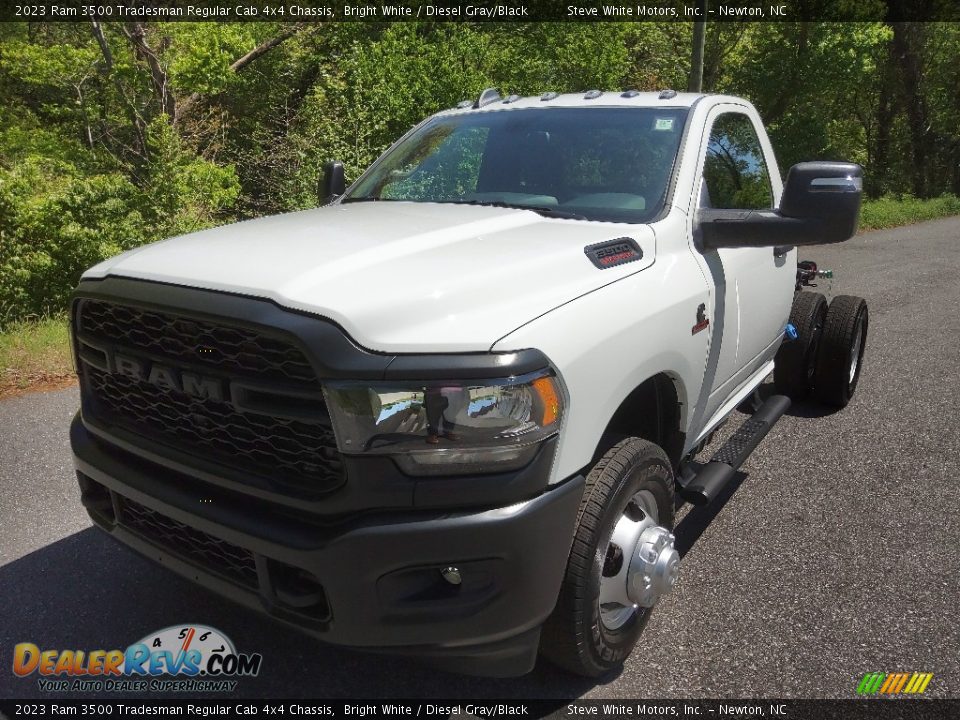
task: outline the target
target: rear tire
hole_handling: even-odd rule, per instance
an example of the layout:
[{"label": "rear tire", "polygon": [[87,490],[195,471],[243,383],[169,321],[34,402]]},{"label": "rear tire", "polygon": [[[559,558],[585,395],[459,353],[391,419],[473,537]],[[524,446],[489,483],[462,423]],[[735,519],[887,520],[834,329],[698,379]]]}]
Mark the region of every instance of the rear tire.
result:
[{"label": "rear tire", "polygon": [[866,301],[858,296],[836,296],[830,304],[824,326],[814,381],[816,398],[822,403],[839,408],[846,406],[855,392],[862,368],[869,321],[869,315]]},{"label": "rear tire", "polygon": [[811,292],[796,292],[788,321],[797,329],[798,338],[782,344],[775,358],[774,381],[777,391],[795,400],[801,400],[808,396],[813,387],[819,347],[828,309],[827,301],[823,294]]},{"label": "rear tire", "polygon": [[541,651],[546,658],[570,672],[588,677],[597,677],[621,666],[633,649],[649,618],[652,608],[624,607],[614,622],[602,616],[599,600],[602,574],[609,574],[611,539],[615,526],[626,513],[635,512],[636,497],[644,498],[656,524],[672,530],[674,517],[674,478],[671,464],[664,452],[654,444],[638,438],[627,438],[611,448],[596,464],[588,475],[567,567],[555,610],[545,624],[542,632]]}]

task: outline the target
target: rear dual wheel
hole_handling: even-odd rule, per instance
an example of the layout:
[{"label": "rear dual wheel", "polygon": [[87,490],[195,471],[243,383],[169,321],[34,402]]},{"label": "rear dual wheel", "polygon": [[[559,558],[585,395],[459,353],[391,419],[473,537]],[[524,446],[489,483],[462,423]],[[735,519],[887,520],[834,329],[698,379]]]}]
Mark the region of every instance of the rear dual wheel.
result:
[{"label": "rear dual wheel", "polygon": [[774,380],[777,391],[795,400],[801,400],[808,396],[813,388],[819,348],[823,329],[828,313],[828,302],[823,294],[811,292],[798,292],[794,297],[788,322],[796,329],[797,338],[782,344],[775,359]]},{"label": "rear dual wheel", "polygon": [[814,377],[815,395],[820,402],[835,407],[841,408],[847,405],[856,390],[862,368],[869,321],[869,315],[866,301],[859,297],[842,295],[835,298],[830,304],[824,324]]},{"label": "rear dual wheel", "polygon": [[797,400],[803,399],[812,394],[820,402],[829,406],[841,408],[848,404],[856,389],[861,372],[869,321],[866,301],[859,297],[840,295],[829,304],[821,293],[799,292],[795,295],[789,322],[796,330],[797,338],[782,345],[775,359],[774,380],[777,391]]}]

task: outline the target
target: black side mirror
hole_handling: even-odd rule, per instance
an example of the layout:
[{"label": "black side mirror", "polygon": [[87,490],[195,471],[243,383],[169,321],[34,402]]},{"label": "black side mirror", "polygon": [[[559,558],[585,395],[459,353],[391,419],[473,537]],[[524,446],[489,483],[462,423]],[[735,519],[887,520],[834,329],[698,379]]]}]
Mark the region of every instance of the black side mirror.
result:
[{"label": "black side mirror", "polygon": [[337,161],[330,161],[325,164],[323,173],[318,191],[318,199],[322,205],[327,205],[335,200],[344,193],[346,188],[343,164]]},{"label": "black side mirror", "polygon": [[818,161],[796,164],[789,170],[779,209],[747,210],[703,209],[697,214],[703,247],[707,249],[749,247],[798,246],[842,242],[853,236],[857,230],[862,194],[863,167],[853,163]]},{"label": "black side mirror", "polygon": [[818,234],[817,243],[832,243],[844,241],[853,236],[857,230],[862,197],[863,168],[853,163],[818,161],[799,163],[790,168],[785,185],[779,211],[784,218],[793,218],[807,221]]}]

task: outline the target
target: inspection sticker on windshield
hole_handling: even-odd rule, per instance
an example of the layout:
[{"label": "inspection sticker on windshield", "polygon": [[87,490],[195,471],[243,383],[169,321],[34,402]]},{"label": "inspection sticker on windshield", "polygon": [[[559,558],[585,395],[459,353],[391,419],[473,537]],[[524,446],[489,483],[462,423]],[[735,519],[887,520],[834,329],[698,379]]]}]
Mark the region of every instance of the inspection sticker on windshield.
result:
[{"label": "inspection sticker on windshield", "polygon": [[670,118],[655,118],[654,130],[661,131],[672,131],[674,126],[674,118],[670,117]]}]

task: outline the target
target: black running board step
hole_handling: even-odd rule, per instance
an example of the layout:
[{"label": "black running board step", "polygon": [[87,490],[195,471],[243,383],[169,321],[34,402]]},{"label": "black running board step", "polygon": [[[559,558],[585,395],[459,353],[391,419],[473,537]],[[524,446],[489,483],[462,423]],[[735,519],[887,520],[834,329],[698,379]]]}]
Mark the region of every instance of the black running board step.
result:
[{"label": "black running board step", "polygon": [[681,485],[680,494],[686,500],[696,505],[704,505],[714,500],[735,475],[739,468],[790,406],[791,402],[786,396],[774,395],[766,400],[750,418],[746,420],[713,456],[710,461],[699,469],[695,475]]}]

